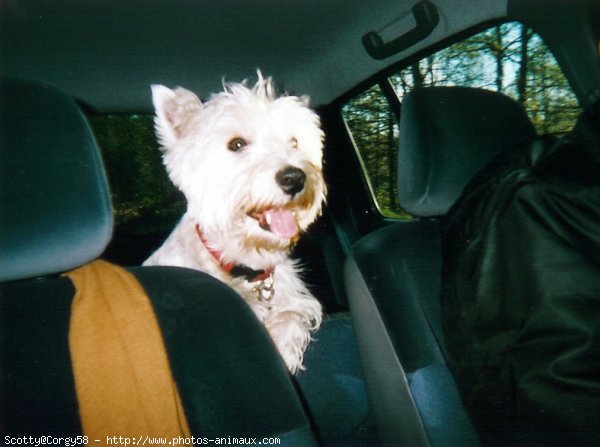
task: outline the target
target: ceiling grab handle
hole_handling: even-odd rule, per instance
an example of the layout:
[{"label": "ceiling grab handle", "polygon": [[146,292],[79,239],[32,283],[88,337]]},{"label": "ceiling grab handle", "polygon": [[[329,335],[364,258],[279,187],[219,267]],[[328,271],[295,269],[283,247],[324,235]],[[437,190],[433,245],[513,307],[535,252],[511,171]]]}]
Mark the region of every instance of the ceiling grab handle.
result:
[{"label": "ceiling grab handle", "polygon": [[411,46],[427,37],[435,28],[439,22],[439,15],[436,6],[428,0],[423,0],[413,5],[412,12],[416,22],[416,26],[412,29],[399,37],[389,42],[384,43],[380,35],[376,31],[369,32],[362,37],[362,42],[367,52],[372,58],[380,60],[393,55]]}]

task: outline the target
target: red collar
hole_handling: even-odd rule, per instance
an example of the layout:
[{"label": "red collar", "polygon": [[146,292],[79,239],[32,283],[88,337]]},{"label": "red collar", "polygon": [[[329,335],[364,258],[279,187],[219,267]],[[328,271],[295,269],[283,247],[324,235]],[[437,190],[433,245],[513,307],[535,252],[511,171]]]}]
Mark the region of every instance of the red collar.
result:
[{"label": "red collar", "polygon": [[235,277],[244,277],[247,281],[252,282],[264,281],[274,273],[275,268],[272,266],[264,270],[254,270],[247,266],[233,263],[233,262],[226,263],[222,261],[220,252],[210,247],[200,226],[196,224],[195,229],[200,240],[204,246],[218,263],[223,271]]}]

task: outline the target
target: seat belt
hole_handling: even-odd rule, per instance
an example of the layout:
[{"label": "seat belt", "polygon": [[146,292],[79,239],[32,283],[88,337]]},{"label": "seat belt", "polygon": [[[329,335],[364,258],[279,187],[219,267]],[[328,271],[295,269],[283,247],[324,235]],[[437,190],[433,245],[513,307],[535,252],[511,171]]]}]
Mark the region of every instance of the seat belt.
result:
[{"label": "seat belt", "polygon": [[411,392],[407,375],[395,352],[381,316],[354,258],[350,255],[345,262],[345,276],[346,288],[353,292],[348,294],[350,307],[353,315],[361,315],[360,319],[355,320],[355,328],[359,350],[362,355],[363,370],[365,375],[367,391],[378,405],[372,409],[383,446],[431,447],[430,443]]}]

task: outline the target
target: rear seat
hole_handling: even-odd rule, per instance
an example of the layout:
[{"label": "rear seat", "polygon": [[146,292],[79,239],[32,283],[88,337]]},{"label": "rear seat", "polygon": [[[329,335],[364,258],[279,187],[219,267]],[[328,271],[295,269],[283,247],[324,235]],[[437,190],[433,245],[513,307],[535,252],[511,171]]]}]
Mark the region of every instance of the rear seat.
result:
[{"label": "rear seat", "polygon": [[412,91],[404,100],[401,112],[398,160],[399,204],[418,219],[396,223],[367,235],[354,245],[345,265],[345,281],[371,403],[380,437],[385,445],[462,447],[479,445],[480,441],[462,405],[453,379],[448,369],[440,316],[440,293],[442,258],[441,237],[443,217],[461,194],[467,182],[497,154],[533,140],[536,134],[523,109],[508,97],[488,91],[459,87],[439,87]]}]

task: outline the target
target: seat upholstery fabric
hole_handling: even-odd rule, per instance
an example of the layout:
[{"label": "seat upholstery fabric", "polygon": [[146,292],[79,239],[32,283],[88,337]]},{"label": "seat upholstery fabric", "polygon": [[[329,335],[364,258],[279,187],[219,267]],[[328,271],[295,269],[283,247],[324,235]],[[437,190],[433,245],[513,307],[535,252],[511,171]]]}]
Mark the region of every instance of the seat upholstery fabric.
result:
[{"label": "seat upholstery fabric", "polygon": [[249,306],[230,288],[214,278],[199,272],[179,268],[159,267],[134,267],[131,271],[149,294],[162,330],[171,364],[192,433],[211,439],[228,436],[245,437],[280,437],[282,445],[310,446],[315,443],[311,428],[298,399],[286,368],[264,327],[258,322]]},{"label": "seat upholstery fabric", "polygon": [[440,293],[442,252],[441,245],[442,217],[458,198],[471,177],[499,153],[535,138],[535,132],[523,109],[511,99],[493,92],[461,87],[440,87],[415,90],[404,98],[400,116],[400,136],[398,158],[398,190],[400,205],[415,216],[415,220],[391,224],[362,238],[354,245],[346,263],[345,275],[351,310],[354,318],[367,386],[380,436],[386,445],[405,445],[462,446],[478,445],[480,441],[462,405],[453,379],[447,367],[440,315]]}]

